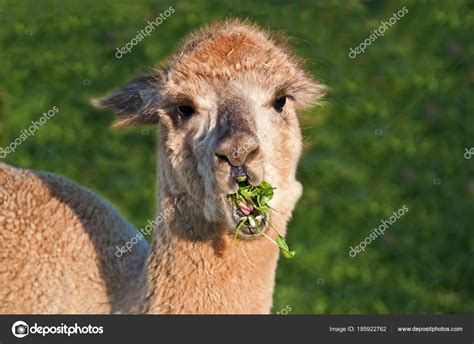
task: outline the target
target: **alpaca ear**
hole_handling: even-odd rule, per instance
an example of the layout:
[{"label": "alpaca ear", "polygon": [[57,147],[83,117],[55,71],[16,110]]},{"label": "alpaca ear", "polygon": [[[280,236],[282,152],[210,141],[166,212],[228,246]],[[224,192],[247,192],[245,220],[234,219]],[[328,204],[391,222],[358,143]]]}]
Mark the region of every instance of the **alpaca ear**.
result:
[{"label": "alpaca ear", "polygon": [[326,95],[328,88],[324,85],[316,81],[312,78],[305,75],[297,81],[297,82],[290,86],[290,90],[294,95],[295,106],[297,110],[303,110],[312,106],[320,102],[321,99]]},{"label": "alpaca ear", "polygon": [[98,108],[110,108],[118,114],[117,120],[113,123],[112,127],[120,127],[145,124],[154,124],[158,122],[157,109],[156,104],[159,98],[159,82],[157,77],[153,75],[144,75],[133,80],[121,87],[109,95],[102,98],[91,100],[91,104]]}]

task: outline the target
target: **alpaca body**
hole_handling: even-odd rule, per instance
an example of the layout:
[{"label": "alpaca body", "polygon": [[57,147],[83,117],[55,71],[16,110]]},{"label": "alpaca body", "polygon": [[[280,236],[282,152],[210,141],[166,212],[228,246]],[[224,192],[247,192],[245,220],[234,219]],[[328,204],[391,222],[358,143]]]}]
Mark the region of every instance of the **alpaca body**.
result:
[{"label": "alpaca body", "polygon": [[137,233],[135,229],[106,202],[91,192],[61,177],[50,173],[29,171],[13,168],[0,163],[0,313],[67,313],[71,314],[96,313],[108,313],[114,310],[118,301],[123,295],[130,281],[134,280],[143,267],[148,249],[145,239],[134,247],[133,254],[119,259],[115,256],[116,246],[121,246]]}]

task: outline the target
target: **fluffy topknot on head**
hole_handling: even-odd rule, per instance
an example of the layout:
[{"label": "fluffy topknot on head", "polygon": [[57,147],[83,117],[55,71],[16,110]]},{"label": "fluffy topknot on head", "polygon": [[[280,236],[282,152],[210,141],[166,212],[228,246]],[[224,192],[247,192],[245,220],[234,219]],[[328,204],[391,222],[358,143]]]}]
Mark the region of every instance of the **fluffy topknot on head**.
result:
[{"label": "fluffy topknot on head", "polygon": [[231,20],[207,26],[194,34],[181,45],[176,54],[170,61],[168,65],[172,76],[188,76],[191,70],[196,72],[203,78],[226,78],[230,80],[237,74],[251,72],[268,71],[275,68],[277,62],[279,66],[283,61],[287,62],[286,66],[281,67],[288,69],[299,66],[299,62],[287,52],[275,46],[268,34],[253,25],[236,20]]}]

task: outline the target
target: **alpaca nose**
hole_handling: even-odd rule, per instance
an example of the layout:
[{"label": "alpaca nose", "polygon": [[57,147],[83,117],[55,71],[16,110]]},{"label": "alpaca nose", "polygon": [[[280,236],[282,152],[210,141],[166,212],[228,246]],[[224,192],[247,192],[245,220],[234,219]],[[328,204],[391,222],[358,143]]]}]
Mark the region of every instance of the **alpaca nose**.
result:
[{"label": "alpaca nose", "polygon": [[226,137],[222,139],[219,143],[215,153],[217,157],[228,162],[231,166],[242,166],[258,153],[259,147],[259,142],[257,138],[252,134],[241,134],[230,137]]}]

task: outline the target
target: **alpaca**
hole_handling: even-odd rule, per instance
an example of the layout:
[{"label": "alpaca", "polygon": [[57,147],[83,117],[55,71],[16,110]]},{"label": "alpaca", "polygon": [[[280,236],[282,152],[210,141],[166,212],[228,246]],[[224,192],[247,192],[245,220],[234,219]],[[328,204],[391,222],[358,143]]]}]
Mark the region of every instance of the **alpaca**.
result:
[{"label": "alpaca", "polygon": [[[206,27],[183,42],[175,55],[164,64],[156,66],[150,74],[136,78],[108,96],[92,101],[95,106],[113,109],[118,115],[115,126],[155,125],[158,133],[158,213],[167,215],[156,226],[150,247],[142,240],[119,258],[114,255],[117,247],[121,247],[135,235],[133,227],[107,203],[92,193],[60,177],[48,173],[23,171],[0,164],[0,312],[45,313],[54,303],[60,313],[128,313],[221,314],[228,313],[259,314],[271,312],[278,249],[271,242],[253,233],[249,226],[242,227],[237,246],[234,237],[237,223],[226,197],[236,191],[236,176],[245,175],[253,186],[267,181],[277,188],[271,203],[272,208],[263,226],[270,237],[269,222],[284,235],[293,209],[303,190],[295,175],[302,148],[302,142],[297,112],[313,104],[325,94],[325,87],[305,73],[298,58],[282,42],[278,43],[255,25],[237,20],[229,20]],[[252,263],[242,256],[242,248]]]}]

